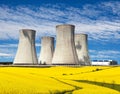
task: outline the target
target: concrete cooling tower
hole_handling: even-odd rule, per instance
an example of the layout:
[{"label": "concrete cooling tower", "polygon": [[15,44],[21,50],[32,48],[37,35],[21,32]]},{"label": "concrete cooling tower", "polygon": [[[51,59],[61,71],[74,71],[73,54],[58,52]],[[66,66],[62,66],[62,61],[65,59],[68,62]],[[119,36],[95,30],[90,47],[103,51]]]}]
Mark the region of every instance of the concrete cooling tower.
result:
[{"label": "concrete cooling tower", "polygon": [[37,58],[35,46],[35,35],[36,31],[29,29],[24,29],[20,30],[20,35],[18,48],[14,61],[13,65],[14,64],[37,64],[38,63]]},{"label": "concrete cooling tower", "polygon": [[91,65],[89,56],[88,51],[87,38],[87,34],[75,34],[75,43],[76,51],[78,56],[79,62],[81,65]]},{"label": "concrete cooling tower", "polygon": [[77,52],[76,54],[74,39],[74,30],[75,26],[74,25],[70,25],[66,24],[67,25],[57,25],[56,27],[57,33],[56,46],[52,62],[52,64],[61,64],[59,65],[66,64],[79,64],[78,61]]},{"label": "concrete cooling tower", "polygon": [[52,61],[54,49],[54,38],[52,37],[42,37],[41,42],[41,50],[39,60],[39,64],[52,64]]}]

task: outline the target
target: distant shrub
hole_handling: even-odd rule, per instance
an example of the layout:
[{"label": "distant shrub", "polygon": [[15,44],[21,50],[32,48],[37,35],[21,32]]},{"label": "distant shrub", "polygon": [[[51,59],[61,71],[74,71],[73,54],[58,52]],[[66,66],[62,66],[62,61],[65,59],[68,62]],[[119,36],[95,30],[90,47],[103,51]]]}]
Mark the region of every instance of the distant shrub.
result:
[{"label": "distant shrub", "polygon": [[73,75],[71,72],[70,75]]},{"label": "distant shrub", "polygon": [[64,73],[63,73],[62,75],[68,75]]},{"label": "distant shrub", "polygon": [[96,71],[99,71],[103,69],[96,68]]},{"label": "distant shrub", "polygon": [[96,68],[95,70],[92,70],[92,72],[99,71],[103,69]]}]

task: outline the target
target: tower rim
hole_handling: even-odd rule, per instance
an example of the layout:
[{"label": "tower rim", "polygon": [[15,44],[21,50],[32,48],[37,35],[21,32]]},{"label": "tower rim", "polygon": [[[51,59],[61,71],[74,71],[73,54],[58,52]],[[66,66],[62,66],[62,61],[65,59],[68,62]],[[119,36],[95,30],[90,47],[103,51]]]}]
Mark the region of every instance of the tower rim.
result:
[{"label": "tower rim", "polygon": [[32,31],[36,32],[36,30],[30,29],[21,29],[18,31],[26,31],[27,32]]},{"label": "tower rim", "polygon": [[62,26],[70,26],[75,27],[75,25],[69,24],[63,24],[59,25],[56,25],[56,28]]},{"label": "tower rim", "polygon": [[83,35],[87,35],[88,37],[88,34],[84,33],[76,33],[75,36]]}]

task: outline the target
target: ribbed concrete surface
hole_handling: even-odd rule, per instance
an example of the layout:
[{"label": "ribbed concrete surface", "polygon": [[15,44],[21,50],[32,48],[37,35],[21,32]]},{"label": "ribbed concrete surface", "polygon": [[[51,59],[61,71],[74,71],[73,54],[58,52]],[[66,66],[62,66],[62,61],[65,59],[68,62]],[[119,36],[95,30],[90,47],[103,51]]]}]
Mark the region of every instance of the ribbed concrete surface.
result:
[{"label": "ribbed concrete surface", "polygon": [[54,38],[52,37],[42,37],[41,42],[41,48],[39,60],[39,64],[52,64],[52,61],[54,49]]},{"label": "ribbed concrete surface", "polygon": [[88,38],[87,34],[75,34],[75,43],[76,51],[78,56],[79,62],[81,65],[91,65],[88,51],[87,36]]},{"label": "ribbed concrete surface", "polygon": [[67,25],[60,25],[56,26],[57,36],[56,42],[56,46],[52,62],[52,64],[78,64],[78,59],[77,54],[75,49],[74,36],[74,30],[75,26],[73,25],[65,24]]},{"label": "ribbed concrete surface", "polygon": [[18,48],[14,61],[14,64],[37,64],[38,63],[37,58],[35,47],[35,35],[36,31],[29,29],[22,29],[22,31],[21,29],[19,33],[20,33]]}]

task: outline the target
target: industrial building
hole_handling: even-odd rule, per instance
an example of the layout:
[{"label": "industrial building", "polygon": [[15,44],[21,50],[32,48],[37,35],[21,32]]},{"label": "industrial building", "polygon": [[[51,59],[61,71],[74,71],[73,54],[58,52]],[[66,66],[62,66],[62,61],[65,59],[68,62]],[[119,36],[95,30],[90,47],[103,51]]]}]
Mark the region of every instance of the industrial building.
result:
[{"label": "industrial building", "polygon": [[117,61],[113,60],[92,60],[92,63],[91,61],[92,65],[97,66],[98,65],[102,66],[103,64],[103,66],[108,65],[118,65]]},{"label": "industrial building", "polygon": [[57,25],[56,28],[57,35],[56,42],[56,46],[52,61],[52,64],[64,65],[67,64],[79,64],[78,58],[75,48],[74,36],[74,32],[75,26],[73,25],[66,24],[64,25]]},{"label": "industrial building", "polygon": [[75,34],[75,45],[76,51],[78,56],[79,62],[81,65],[91,65],[90,58],[89,57],[88,50],[87,37],[88,37],[87,34]]},{"label": "industrial building", "polygon": [[18,48],[16,55],[14,59],[13,65],[14,64],[38,64],[38,62],[36,53],[35,44],[35,35],[36,31],[35,30],[27,29],[21,29],[19,33],[20,33],[19,41]]},{"label": "industrial building", "polygon": [[54,37],[42,37],[41,42],[41,49],[39,59],[39,64],[52,64],[52,61],[54,49]]}]

